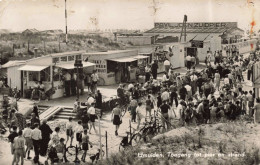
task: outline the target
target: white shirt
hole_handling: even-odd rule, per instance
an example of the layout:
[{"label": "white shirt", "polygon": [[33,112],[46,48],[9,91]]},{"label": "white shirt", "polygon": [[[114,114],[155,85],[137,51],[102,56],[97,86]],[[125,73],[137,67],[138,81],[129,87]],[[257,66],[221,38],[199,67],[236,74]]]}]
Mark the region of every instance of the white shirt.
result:
[{"label": "white shirt", "polygon": [[227,85],[229,84],[229,78],[225,77],[227,78],[224,78],[224,84]]},{"label": "white shirt", "polygon": [[90,107],[88,110],[88,113],[92,115],[95,115],[95,108],[94,107]]},{"label": "white shirt", "polygon": [[40,130],[37,128],[36,128],[32,130],[31,134],[31,138],[34,140],[41,140],[42,139],[42,135]]},{"label": "white shirt", "polygon": [[170,64],[169,60],[165,60],[164,63],[164,65],[170,65]]},{"label": "white shirt", "polygon": [[186,61],[191,61],[191,56],[187,55],[189,56],[186,56]]},{"label": "white shirt", "polygon": [[72,129],[73,127],[73,123],[71,122],[67,122],[66,125],[66,129]]},{"label": "white shirt", "polygon": [[87,104],[91,105],[91,104],[95,102],[95,99],[93,97],[89,97],[87,101]]},{"label": "white shirt", "polygon": [[162,80],[163,82],[168,81],[167,76],[164,74],[162,78]]},{"label": "white shirt", "polygon": [[198,79],[196,75],[191,75],[190,77],[191,81],[196,81]]},{"label": "white shirt", "polygon": [[78,124],[77,125],[74,130],[76,133],[82,133],[84,130],[83,126]]},{"label": "white shirt", "polygon": [[23,132],[23,136],[26,138],[31,138],[31,134],[32,130],[31,128],[25,128]]},{"label": "white shirt", "polygon": [[161,94],[162,101],[168,100],[170,97],[170,96],[169,92],[166,91]]},{"label": "white shirt", "polygon": [[65,76],[64,76],[66,81],[70,81],[71,79],[71,75],[68,73],[66,73]]},{"label": "white shirt", "polygon": [[191,91],[191,86],[187,85],[185,85],[185,87],[187,91],[187,92]]},{"label": "white shirt", "polygon": [[92,81],[97,82],[99,79],[98,74],[96,73],[94,73],[91,75]]},{"label": "white shirt", "polygon": [[183,107],[180,103],[175,110],[176,118],[176,119],[180,119],[181,117],[181,112],[183,111]]},{"label": "white shirt", "polygon": [[128,90],[129,90],[134,87],[134,85],[130,83],[128,86]]}]

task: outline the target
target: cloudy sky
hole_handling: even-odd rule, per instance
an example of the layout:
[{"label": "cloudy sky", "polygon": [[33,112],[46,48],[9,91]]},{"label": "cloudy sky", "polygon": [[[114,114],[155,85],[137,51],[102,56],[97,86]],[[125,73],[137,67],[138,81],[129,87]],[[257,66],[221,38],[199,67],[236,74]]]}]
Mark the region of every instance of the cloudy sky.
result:
[{"label": "cloudy sky", "polygon": [[[68,30],[83,29],[149,29],[153,27],[153,22],[182,22],[184,14],[188,14],[188,22],[238,22],[238,26],[245,30],[250,28],[250,22],[254,19],[256,23],[256,29],[259,29],[260,25],[260,0],[67,0],[68,18]],[[35,28],[40,30],[51,29],[60,29],[64,30],[65,21],[64,16],[65,0],[0,0],[0,29],[11,29],[15,31],[20,31],[29,28]]]}]

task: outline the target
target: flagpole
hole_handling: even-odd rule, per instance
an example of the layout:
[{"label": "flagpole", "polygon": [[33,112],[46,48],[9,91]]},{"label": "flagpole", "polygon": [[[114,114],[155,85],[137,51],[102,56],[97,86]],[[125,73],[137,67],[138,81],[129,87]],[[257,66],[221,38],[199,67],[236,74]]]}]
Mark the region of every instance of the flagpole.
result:
[{"label": "flagpole", "polygon": [[67,28],[67,8],[66,4],[67,0],[65,0],[65,25],[66,39],[66,45],[68,43],[68,39]]}]

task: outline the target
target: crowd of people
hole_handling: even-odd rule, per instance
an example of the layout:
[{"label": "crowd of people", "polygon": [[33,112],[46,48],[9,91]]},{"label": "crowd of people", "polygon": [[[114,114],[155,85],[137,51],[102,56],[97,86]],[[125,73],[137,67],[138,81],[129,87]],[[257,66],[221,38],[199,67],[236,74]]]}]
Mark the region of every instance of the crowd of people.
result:
[{"label": "crowd of people", "polygon": [[[260,112],[260,99],[256,98],[254,89],[248,90],[243,87],[244,79],[243,72],[247,71],[247,79],[252,81],[253,64],[259,60],[258,52],[252,54],[246,58],[242,55],[235,53],[224,58],[218,51],[214,57],[209,52],[205,61],[206,65],[205,69],[198,72],[194,60],[187,64],[187,73],[178,73],[168,65],[168,61],[165,62],[165,72],[161,79],[157,78],[157,74],[153,71],[158,67],[156,61],[145,69],[145,83],[133,82],[126,84],[120,84],[117,90],[118,102],[116,102],[112,110],[111,120],[115,128],[115,135],[118,136],[118,131],[123,119],[123,107],[126,103],[128,112],[130,113],[132,122],[137,123],[136,129],[140,128],[142,117],[146,121],[152,118],[152,112],[156,111],[160,113],[160,117],[161,123],[165,130],[169,129],[173,124],[178,126],[206,124],[226,120],[235,120],[245,115],[251,117],[255,114]],[[30,154],[30,150],[34,149],[34,161],[39,163],[39,155],[45,156],[49,159],[53,161],[55,156],[49,154],[55,149],[58,161],[66,161],[65,154],[67,144],[72,145],[75,136],[77,142],[77,146],[84,151],[81,159],[84,163],[87,152],[92,145],[88,136],[93,128],[96,134],[99,134],[95,127],[96,112],[96,108],[102,108],[102,96],[99,90],[95,89],[84,104],[86,108],[82,110],[82,103],[78,100],[75,101],[73,110],[76,112],[82,111],[76,126],[72,121],[71,117],[66,124],[66,140],[60,137],[60,127],[56,127],[54,131],[48,126],[46,119],[40,123],[37,105],[34,105],[32,116],[30,123],[25,123],[19,124],[18,119],[14,119],[17,113],[13,108],[10,119],[11,121],[9,140],[11,144],[11,151],[14,156],[13,163],[18,163],[20,158],[23,165],[23,158],[31,159]],[[98,80],[98,76],[93,75],[94,80]],[[4,120],[8,114],[3,113]],[[255,99],[257,103],[255,106]]]},{"label": "crowd of people", "polygon": [[[253,63],[259,61],[258,52],[251,53],[249,57],[244,57],[235,52],[226,57],[221,56],[221,51],[216,51],[214,55],[208,55],[206,59],[206,68],[201,71],[196,70],[194,63],[190,63],[187,67],[187,72],[183,74],[176,72],[170,68],[164,67],[166,71],[161,79],[157,79],[151,71],[146,72],[146,76],[145,83],[133,82],[127,85],[120,84],[117,91],[120,102],[126,102],[126,98],[130,98],[129,110],[132,122],[137,122],[137,128],[139,128],[141,120],[143,116],[141,112],[146,111],[146,118],[151,117],[151,111],[152,109],[160,111],[162,124],[167,129],[172,125],[173,121],[177,121],[180,126],[192,124],[198,125],[199,124],[212,123],[225,120],[234,120],[239,118],[244,115],[247,115],[252,118],[259,106],[254,106],[256,100],[257,104],[260,100],[255,97],[254,88],[249,89],[244,89],[242,85],[245,81],[243,76],[243,72],[247,71],[247,79],[252,80]],[[121,119],[115,115],[114,124],[117,125],[115,133],[117,136],[117,134]],[[114,114],[118,114],[117,110],[115,110]]]}]

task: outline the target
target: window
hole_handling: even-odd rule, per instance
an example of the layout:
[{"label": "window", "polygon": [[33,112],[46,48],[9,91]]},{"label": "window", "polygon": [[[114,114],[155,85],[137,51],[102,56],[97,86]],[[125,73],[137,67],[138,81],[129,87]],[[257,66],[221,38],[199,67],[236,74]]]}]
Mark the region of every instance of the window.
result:
[{"label": "window", "polygon": [[39,72],[29,72],[29,81],[38,81],[38,78]]},{"label": "window", "polygon": [[81,60],[81,58],[82,60],[81,55],[76,55],[76,60]]},{"label": "window", "polygon": [[40,74],[40,81],[50,81],[50,67],[47,67],[47,68],[41,71]]},{"label": "window", "polygon": [[53,75],[53,81],[60,81],[60,77],[61,69],[58,67],[53,67],[54,72]]},{"label": "window", "polygon": [[74,61],[74,56],[68,56],[68,61]]},{"label": "window", "polygon": [[63,57],[60,58],[61,62],[67,62],[67,56]]},{"label": "window", "polygon": [[53,57],[53,63],[59,63],[59,57],[55,57],[54,59]]}]

